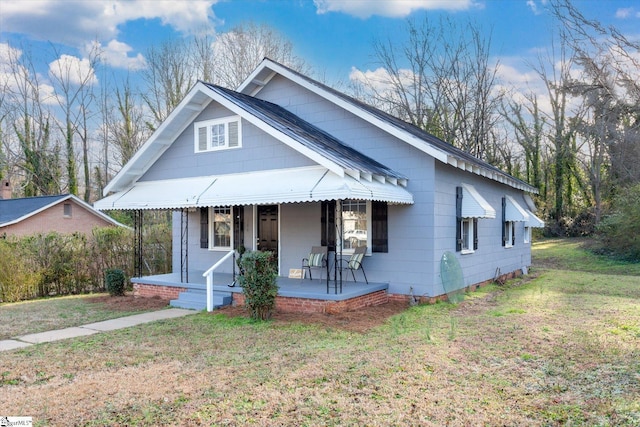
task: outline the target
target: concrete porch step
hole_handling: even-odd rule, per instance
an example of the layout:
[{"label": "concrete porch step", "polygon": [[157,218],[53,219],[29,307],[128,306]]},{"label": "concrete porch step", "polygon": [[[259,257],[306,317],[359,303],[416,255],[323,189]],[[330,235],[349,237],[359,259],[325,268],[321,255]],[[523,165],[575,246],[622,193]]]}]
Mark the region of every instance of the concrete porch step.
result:
[{"label": "concrete porch step", "polygon": [[[174,307],[197,310],[206,310],[206,291],[199,289],[190,289],[180,293],[177,299],[170,301],[170,306]],[[231,304],[233,299],[231,292],[221,292],[215,291],[213,297],[213,305],[214,309]]]}]

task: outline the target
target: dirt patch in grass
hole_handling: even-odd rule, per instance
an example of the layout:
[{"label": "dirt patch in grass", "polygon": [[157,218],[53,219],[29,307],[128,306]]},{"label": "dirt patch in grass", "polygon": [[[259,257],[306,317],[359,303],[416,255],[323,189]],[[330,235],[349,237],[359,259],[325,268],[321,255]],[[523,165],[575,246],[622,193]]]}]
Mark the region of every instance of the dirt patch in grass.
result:
[{"label": "dirt patch in grass", "polygon": [[[383,324],[391,317],[407,309],[409,304],[396,302],[390,302],[382,305],[366,307],[361,309],[335,314],[312,313],[314,314],[274,312],[272,321],[277,324],[288,325],[286,324],[297,323],[309,325],[321,326],[325,328],[340,329],[352,332],[364,333],[375,327]],[[249,317],[247,310],[243,307],[231,307],[229,306],[212,312],[212,314],[223,314],[229,317]]]},{"label": "dirt patch in grass", "polygon": [[94,304],[101,304],[103,308],[108,310],[129,312],[134,311],[159,309],[167,307],[168,301],[159,297],[148,297],[150,298],[137,297],[132,294],[128,294],[124,296],[117,296],[101,295],[87,298],[86,302]]}]

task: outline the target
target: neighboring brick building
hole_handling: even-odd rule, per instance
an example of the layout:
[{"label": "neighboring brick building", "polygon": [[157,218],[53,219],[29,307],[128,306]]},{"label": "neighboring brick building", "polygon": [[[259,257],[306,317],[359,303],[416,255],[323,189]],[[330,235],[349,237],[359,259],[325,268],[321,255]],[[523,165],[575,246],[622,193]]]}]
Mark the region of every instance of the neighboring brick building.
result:
[{"label": "neighboring brick building", "polygon": [[108,216],[96,210],[91,206],[75,196],[69,194],[65,195],[45,196],[22,198],[5,198],[10,192],[2,192],[0,200],[0,236],[22,236],[48,232],[71,233],[77,232],[89,234],[95,227],[116,226],[122,225]]}]

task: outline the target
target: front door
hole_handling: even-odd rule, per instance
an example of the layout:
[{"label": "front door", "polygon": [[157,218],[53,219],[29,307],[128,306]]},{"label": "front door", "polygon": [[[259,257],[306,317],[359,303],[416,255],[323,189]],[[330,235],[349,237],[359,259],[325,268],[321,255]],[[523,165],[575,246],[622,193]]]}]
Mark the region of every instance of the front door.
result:
[{"label": "front door", "polygon": [[257,215],[258,219],[257,230],[257,249],[263,251],[272,251],[277,259],[278,251],[278,205],[263,205],[257,207]]}]

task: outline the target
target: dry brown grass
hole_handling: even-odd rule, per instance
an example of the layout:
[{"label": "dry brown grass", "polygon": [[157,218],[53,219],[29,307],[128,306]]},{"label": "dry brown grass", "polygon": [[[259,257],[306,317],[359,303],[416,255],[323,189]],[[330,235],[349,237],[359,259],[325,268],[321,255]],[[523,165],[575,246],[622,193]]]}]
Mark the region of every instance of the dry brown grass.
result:
[{"label": "dry brown grass", "polygon": [[7,339],[15,336],[81,325],[167,307],[167,301],[156,298],[135,298],[131,293],[121,297],[111,297],[106,294],[94,294],[90,295],[84,295],[61,297],[16,303],[0,304],[0,339]]},{"label": "dry brown grass", "polygon": [[0,407],[10,415],[31,415],[41,425],[227,425],[311,426],[344,425],[494,426],[600,425],[633,426],[640,424],[640,278],[633,276],[612,276],[548,270],[532,281],[515,281],[502,288],[490,287],[472,294],[459,306],[444,304],[413,307],[387,306],[334,316],[299,316],[278,314],[273,322],[251,323],[240,309],[229,309],[213,314],[200,313],[183,318],[0,354]]}]

